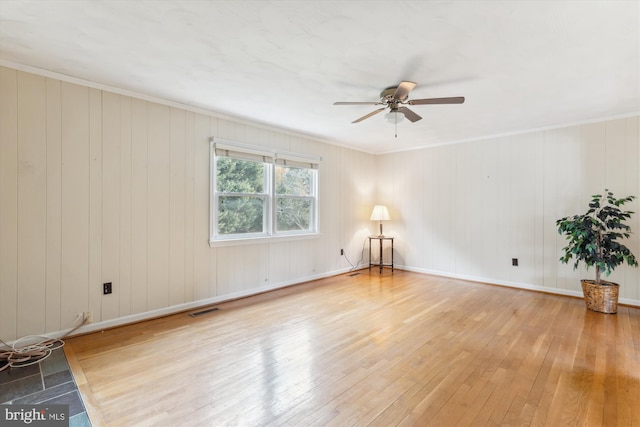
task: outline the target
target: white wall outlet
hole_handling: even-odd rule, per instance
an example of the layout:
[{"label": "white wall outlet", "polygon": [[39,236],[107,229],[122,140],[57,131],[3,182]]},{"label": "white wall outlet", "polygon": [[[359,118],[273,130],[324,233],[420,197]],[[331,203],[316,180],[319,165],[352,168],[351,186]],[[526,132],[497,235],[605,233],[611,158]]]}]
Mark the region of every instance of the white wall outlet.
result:
[{"label": "white wall outlet", "polygon": [[83,313],[83,320],[85,324],[88,324],[93,322],[93,317],[92,312],[88,311]]}]

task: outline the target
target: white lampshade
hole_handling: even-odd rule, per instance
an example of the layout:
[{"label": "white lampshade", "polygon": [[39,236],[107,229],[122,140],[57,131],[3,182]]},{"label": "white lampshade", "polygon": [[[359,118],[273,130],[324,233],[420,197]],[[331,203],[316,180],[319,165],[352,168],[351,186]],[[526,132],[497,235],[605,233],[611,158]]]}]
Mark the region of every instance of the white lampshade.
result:
[{"label": "white lampshade", "polygon": [[386,220],[390,220],[390,216],[387,207],[384,205],[375,205],[372,212],[370,219],[370,220],[381,221]]},{"label": "white lampshade", "polygon": [[403,121],[405,117],[403,113],[396,111],[391,111],[385,115],[385,120],[388,122],[392,124],[399,123]]},{"label": "white lampshade", "polygon": [[370,220],[380,221],[380,230],[379,237],[383,237],[383,230],[382,221],[390,220],[390,216],[387,207],[384,205],[375,205],[372,212]]}]

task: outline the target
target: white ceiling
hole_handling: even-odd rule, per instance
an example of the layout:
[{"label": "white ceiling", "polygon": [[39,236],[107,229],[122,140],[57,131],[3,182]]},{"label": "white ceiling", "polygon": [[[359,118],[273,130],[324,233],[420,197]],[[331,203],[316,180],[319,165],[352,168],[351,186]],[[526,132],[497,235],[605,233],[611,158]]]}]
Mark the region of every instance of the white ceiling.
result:
[{"label": "white ceiling", "polygon": [[[369,152],[389,152],[638,113],[640,108],[640,1],[622,1],[386,1],[214,1],[194,0],[118,1],[0,0],[0,61],[6,65],[16,64],[38,68],[308,135]],[[410,98],[466,96],[463,105],[425,105],[410,107],[424,119],[415,123],[405,122],[398,124],[398,138],[381,113],[356,125],[350,122],[378,107],[367,106],[333,106],[334,101],[378,101],[380,90],[406,80],[418,82]]]}]

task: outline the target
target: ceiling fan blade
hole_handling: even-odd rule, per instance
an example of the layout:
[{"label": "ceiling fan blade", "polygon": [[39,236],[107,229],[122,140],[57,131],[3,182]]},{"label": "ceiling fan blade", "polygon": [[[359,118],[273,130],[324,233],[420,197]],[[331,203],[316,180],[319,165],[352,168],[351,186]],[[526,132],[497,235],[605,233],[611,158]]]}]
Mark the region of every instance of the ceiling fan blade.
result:
[{"label": "ceiling fan blade", "polygon": [[416,84],[416,83],[413,82],[403,81],[398,86],[393,96],[394,101],[395,100],[404,101],[408,96],[411,91],[415,88]]},{"label": "ceiling fan blade", "polygon": [[386,107],[385,107],[378,109],[364,116],[359,118],[352,122],[353,123],[357,123],[362,121],[386,109]]},{"label": "ceiling fan blade", "polygon": [[381,105],[382,103],[373,101],[375,102],[336,102],[332,105]]},{"label": "ceiling fan blade", "polygon": [[409,100],[407,103],[410,105],[414,105],[437,104],[460,104],[464,103],[465,99],[464,97],[449,97],[445,98],[441,98],[419,99]]},{"label": "ceiling fan blade", "polygon": [[403,113],[408,120],[412,122],[415,122],[422,119],[423,118],[408,108],[406,107],[402,107],[397,110],[402,113]]}]

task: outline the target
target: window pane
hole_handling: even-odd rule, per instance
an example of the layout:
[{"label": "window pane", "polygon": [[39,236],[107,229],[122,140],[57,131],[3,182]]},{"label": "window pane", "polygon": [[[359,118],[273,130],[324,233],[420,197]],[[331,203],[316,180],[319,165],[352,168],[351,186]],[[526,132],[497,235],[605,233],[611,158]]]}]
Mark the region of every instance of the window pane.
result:
[{"label": "window pane", "polygon": [[251,233],[264,233],[264,200],[258,197],[242,196],[220,196],[218,200],[218,231],[220,235]]},{"label": "window pane", "polygon": [[216,191],[221,192],[248,193],[264,193],[265,171],[265,163],[236,159],[225,157],[216,157]]},{"label": "window pane", "polygon": [[311,220],[311,208],[312,204],[310,199],[291,198],[279,197],[277,202],[276,217],[276,227],[278,231],[310,230]]},{"label": "window pane", "polygon": [[277,165],[275,171],[276,194],[281,195],[286,195],[309,196],[311,193],[311,177],[314,172],[313,170],[304,168],[297,168]]}]

